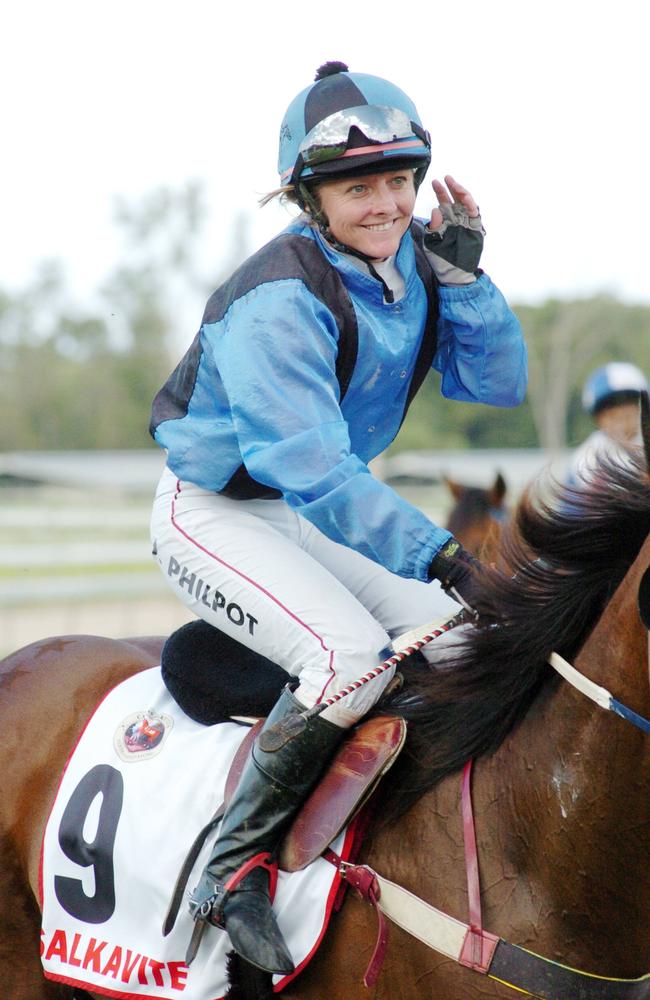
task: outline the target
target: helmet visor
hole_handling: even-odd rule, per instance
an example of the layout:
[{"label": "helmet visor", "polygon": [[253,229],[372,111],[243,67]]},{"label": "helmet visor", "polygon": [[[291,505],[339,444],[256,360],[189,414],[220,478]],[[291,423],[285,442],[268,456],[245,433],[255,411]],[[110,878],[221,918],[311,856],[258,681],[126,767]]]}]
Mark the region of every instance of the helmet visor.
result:
[{"label": "helmet visor", "polygon": [[[401,149],[409,146],[430,147],[429,135],[398,108],[376,105],[363,105],[333,113],[315,125],[300,144],[299,150],[304,166],[314,166],[346,155],[349,149],[351,128],[356,127],[371,145],[399,144]],[[364,149],[355,147],[349,155],[361,153]]]}]

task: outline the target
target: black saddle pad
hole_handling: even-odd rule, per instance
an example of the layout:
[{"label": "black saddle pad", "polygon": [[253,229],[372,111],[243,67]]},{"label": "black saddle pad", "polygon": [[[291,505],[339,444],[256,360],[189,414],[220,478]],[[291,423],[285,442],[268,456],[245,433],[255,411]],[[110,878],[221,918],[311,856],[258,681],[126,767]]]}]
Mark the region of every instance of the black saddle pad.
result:
[{"label": "black saddle pad", "polygon": [[[233,716],[266,717],[277,701],[284,686],[288,683],[294,688],[299,682],[281,667],[262,655],[251,650],[204,621],[200,619],[183,625],[167,639],[161,654],[162,678],[173,698],[188,716],[198,723],[209,725],[227,721]],[[405,658],[400,665],[400,673],[405,686],[417,685],[418,675],[429,674],[430,668],[420,651]],[[391,695],[377,703],[376,710],[390,710]]]},{"label": "black saddle pad", "polygon": [[226,721],[233,715],[260,717],[268,715],[285,685],[293,680],[285,670],[270,660],[248,648],[202,620],[196,620],[183,625],[168,638],[163,648],[161,657],[162,677],[172,696],[187,715],[195,721],[207,725]]}]

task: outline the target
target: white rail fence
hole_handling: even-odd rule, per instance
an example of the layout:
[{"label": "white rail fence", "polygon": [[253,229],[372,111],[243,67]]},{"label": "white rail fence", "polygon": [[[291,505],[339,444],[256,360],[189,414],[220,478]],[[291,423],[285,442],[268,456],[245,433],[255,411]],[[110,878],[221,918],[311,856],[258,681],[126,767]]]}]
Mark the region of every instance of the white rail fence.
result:
[{"label": "white rail fence", "polygon": [[[0,454],[0,656],[49,635],[92,634],[116,637],[152,634],[166,635],[192,617],[171,592],[150,554],[148,528],[151,499],[165,458],[157,449],[145,452],[59,453],[26,453]],[[403,453],[391,459],[378,460],[374,470],[439,523],[443,523],[451,500],[440,480],[445,474],[477,486],[489,485],[498,470],[506,477],[512,499],[550,460],[541,452],[490,451],[478,452]]]}]

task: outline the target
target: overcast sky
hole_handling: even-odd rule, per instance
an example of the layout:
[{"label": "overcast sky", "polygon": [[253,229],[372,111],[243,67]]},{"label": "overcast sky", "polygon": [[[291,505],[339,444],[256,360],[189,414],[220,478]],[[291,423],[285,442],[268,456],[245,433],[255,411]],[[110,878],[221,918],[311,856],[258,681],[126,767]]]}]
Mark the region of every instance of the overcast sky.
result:
[{"label": "overcast sky", "polygon": [[276,186],[277,134],[287,103],[312,80],[317,66],[327,59],[342,59],[353,70],[387,77],[408,92],[433,136],[433,164],[417,203],[420,215],[432,208],[431,177],[452,173],[477,196],[488,234],[483,266],[512,301],[536,302],[550,295],[579,296],[605,290],[629,301],[650,301],[648,238],[650,222],[648,130],[647,5],[639,0],[544,0],[460,0],[455,4],[335,0],[285,5],[217,0],[16,0],[5,5],[0,32],[0,81],[3,96],[0,216],[4,246],[0,264],[0,287],[21,287],[44,257],[59,257],[78,296],[89,295],[115,263],[119,249],[111,212],[116,194],[133,198],[162,185],[179,186],[193,178],[203,181],[209,198],[208,240],[203,271],[217,273],[233,219],[243,210],[251,212],[250,244],[260,246],[289,220],[279,207],[257,208],[257,197]]}]

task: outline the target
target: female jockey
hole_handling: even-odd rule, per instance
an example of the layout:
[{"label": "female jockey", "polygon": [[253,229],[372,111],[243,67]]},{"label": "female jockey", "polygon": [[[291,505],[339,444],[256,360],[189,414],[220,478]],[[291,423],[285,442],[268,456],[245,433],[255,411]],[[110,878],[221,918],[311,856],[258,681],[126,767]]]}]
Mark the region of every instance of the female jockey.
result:
[{"label": "female jockey", "polygon": [[[328,698],[390,655],[390,638],[460,608],[449,595],[472,608],[477,590],[471,559],[453,538],[370,473],[368,464],[394,440],[413,396],[432,364],[440,373],[445,397],[512,408],[523,400],[527,377],[526,351],[518,321],[489,277],[478,269],[484,234],[474,198],[451,177],[432,183],[439,202],[428,221],[413,218],[416,195],[431,159],[431,142],[409,97],[385,79],[349,72],[343,63],[327,63],[290,105],[280,129],[278,194],[300,206],[302,215],[240,267],[210,298],[196,339],[153,403],[151,431],[168,456],[152,513],[153,550],[172,589],[200,617],[277,663],[298,679],[293,691],[286,688],[264,728]],[[293,971],[293,962],[272,913],[268,871],[256,862],[275,849],[280,837],[344,735],[375,703],[392,675],[388,671],[311,720],[306,730],[275,753],[263,750],[258,740],[222,823],[218,841],[189,903],[195,918],[225,927],[237,952],[258,967],[278,974]]]}]

